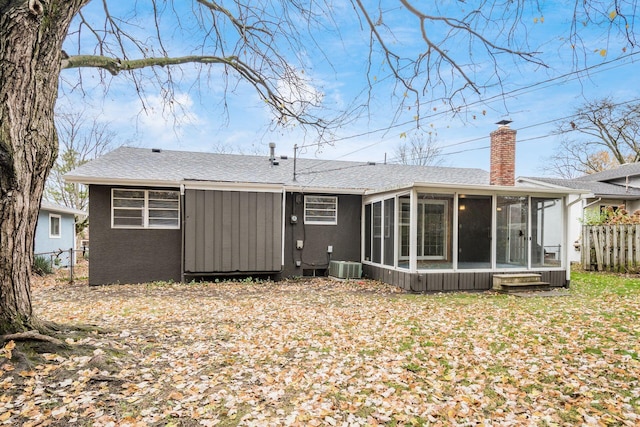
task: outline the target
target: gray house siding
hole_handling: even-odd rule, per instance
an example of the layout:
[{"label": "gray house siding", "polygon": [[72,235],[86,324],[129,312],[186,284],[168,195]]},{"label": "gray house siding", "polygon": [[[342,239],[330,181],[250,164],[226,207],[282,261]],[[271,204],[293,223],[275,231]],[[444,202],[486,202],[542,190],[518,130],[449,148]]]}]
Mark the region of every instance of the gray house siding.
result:
[{"label": "gray house siding", "polygon": [[91,203],[90,218],[91,236],[91,248],[89,268],[89,285],[95,285],[117,283],[137,283],[155,281],[181,281],[181,229],[111,229],[111,186],[90,185],[89,190],[89,195]]},{"label": "gray house siding", "polygon": [[199,190],[185,190],[185,274],[194,274],[279,272],[282,268],[282,193]]},{"label": "gray house siding", "polygon": [[[287,192],[286,197],[285,224],[284,277],[323,274],[328,267],[330,260],[351,261],[359,262],[361,258],[361,221],[362,197],[358,195],[337,195],[337,225],[320,225],[304,224],[304,194]],[[303,243],[303,249],[297,249],[297,243],[300,239]],[[291,215],[297,216],[297,221],[292,224]],[[332,254],[327,253],[330,245],[333,250]]]},{"label": "gray house siding", "polygon": [[[446,272],[410,273],[366,264],[362,266],[364,275],[368,278],[397,286],[412,292],[433,292],[487,290],[492,289],[493,274],[499,274],[492,272]],[[534,273],[541,274],[541,281],[550,283],[554,287],[564,287],[569,285],[565,270],[555,270],[553,271],[521,271],[525,273]],[[518,271],[509,271],[509,273],[518,273]]]}]

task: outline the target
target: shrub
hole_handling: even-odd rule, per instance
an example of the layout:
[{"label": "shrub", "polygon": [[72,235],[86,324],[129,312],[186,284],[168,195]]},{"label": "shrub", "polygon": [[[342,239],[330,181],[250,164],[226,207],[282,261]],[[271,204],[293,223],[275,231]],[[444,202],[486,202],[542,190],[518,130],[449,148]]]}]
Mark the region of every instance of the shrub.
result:
[{"label": "shrub", "polygon": [[637,210],[631,214],[622,205],[615,209],[611,206],[607,206],[602,212],[596,211],[586,212],[583,221],[583,225],[621,225],[640,224],[640,210]]},{"label": "shrub", "polygon": [[42,276],[53,273],[51,262],[45,257],[40,255],[36,255],[34,259],[32,270],[35,273]]}]

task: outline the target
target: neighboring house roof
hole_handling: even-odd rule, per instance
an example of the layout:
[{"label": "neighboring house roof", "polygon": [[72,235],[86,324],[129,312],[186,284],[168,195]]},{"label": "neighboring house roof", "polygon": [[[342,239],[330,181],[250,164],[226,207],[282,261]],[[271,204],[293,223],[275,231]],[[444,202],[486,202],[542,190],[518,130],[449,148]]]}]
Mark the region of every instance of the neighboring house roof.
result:
[{"label": "neighboring house roof", "polygon": [[630,198],[635,199],[640,198],[640,189],[636,188],[617,185],[604,182],[575,179],[543,178],[538,177],[534,178],[524,178],[535,182],[548,184],[559,187],[584,190],[588,190],[594,195],[600,197]]},{"label": "neighboring house roof", "polygon": [[80,210],[63,206],[58,205],[44,200],[42,200],[40,209],[43,210],[52,212],[56,213],[77,215],[83,217],[87,217],[87,212]]},{"label": "neighboring house roof", "polygon": [[415,183],[474,186],[489,186],[489,173],[481,169],[425,166],[411,166],[395,164],[371,164],[367,162],[339,161],[298,158],[296,162],[296,176],[294,181],[294,158],[276,159],[279,165],[272,166],[268,156],[256,156],[163,150],[121,147],[74,170],[65,176],[66,181],[90,184],[127,184],[175,186],[186,181],[199,181],[225,183],[276,184],[288,187],[336,189],[365,191],[374,189],[378,190],[411,185]]},{"label": "neighboring house roof", "polygon": [[601,182],[605,181],[609,181],[632,176],[636,176],[640,175],[640,163],[631,163],[627,164],[621,165],[614,169],[607,170],[600,172],[585,175],[575,179],[579,181],[597,181]]}]

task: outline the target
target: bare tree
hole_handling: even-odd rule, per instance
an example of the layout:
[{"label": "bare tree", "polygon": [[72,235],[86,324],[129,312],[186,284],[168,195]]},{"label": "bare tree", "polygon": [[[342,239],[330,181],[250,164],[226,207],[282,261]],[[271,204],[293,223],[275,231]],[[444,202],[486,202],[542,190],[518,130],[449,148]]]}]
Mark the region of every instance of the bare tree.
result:
[{"label": "bare tree", "polygon": [[[418,123],[423,102],[441,99],[455,105],[464,105],[466,94],[477,94],[485,87],[499,85],[519,65],[545,66],[544,58],[525,43],[528,24],[522,16],[538,9],[538,2],[480,1],[471,6],[464,2],[437,3],[400,0],[396,8],[350,0],[350,9],[336,10],[341,4],[328,1],[274,0],[220,2],[215,0],[129,2],[76,0],[0,0],[0,193],[0,333],[47,328],[33,315],[30,286],[35,226],[47,176],[58,154],[58,138],[54,125],[54,110],[62,70],[75,69],[77,73],[64,72],[63,81],[70,90],[82,90],[85,75],[81,70],[87,68],[98,69],[107,89],[116,78],[127,77],[142,100],[147,92],[160,91],[170,109],[176,107],[176,88],[184,78],[199,88],[199,81],[226,89],[222,98],[232,95],[241,84],[248,84],[272,113],[275,126],[297,125],[317,131],[319,139],[326,139],[356,112],[363,112],[381,80],[396,82],[389,95],[398,105],[398,114],[410,110]],[[312,49],[316,59],[330,63],[332,51],[319,41],[325,33],[340,34],[340,26],[356,19],[370,37],[366,100],[353,101],[351,110],[331,111],[319,85],[306,72],[308,55],[298,54]],[[573,22],[587,25],[608,18],[611,35],[619,31],[630,46],[635,46],[634,20],[625,18],[635,12],[636,2],[616,1],[613,20],[607,3],[591,1],[576,3]],[[412,24],[418,45],[400,43],[401,35]],[[580,26],[574,25],[568,32],[579,36]],[[477,70],[493,70],[489,76],[476,74]],[[93,9],[88,14],[83,10],[88,4]],[[347,10],[356,15],[343,14]]]},{"label": "bare tree", "polygon": [[561,139],[559,144],[550,160],[547,172],[565,178],[569,178],[613,168],[622,164],[640,161],[640,102],[615,103],[610,97],[587,102],[576,109],[571,119],[559,125],[556,133]]},{"label": "bare tree", "polygon": [[[64,175],[87,162],[100,156],[113,147],[116,139],[116,133],[110,129],[110,123],[101,122],[95,117],[91,119],[87,117],[86,111],[76,112],[60,111],[54,115],[60,143],[59,154],[50,172],[44,191],[44,198],[60,205],[80,210],[88,210],[88,189],[82,184],[65,182]],[[88,226],[88,216],[76,222],[76,232],[80,232]]]},{"label": "bare tree", "polygon": [[408,141],[401,142],[396,148],[394,152],[394,160],[398,163],[408,165],[433,166],[439,166],[444,162],[440,156],[441,149],[437,144],[435,137],[430,133],[419,133],[411,136]]}]

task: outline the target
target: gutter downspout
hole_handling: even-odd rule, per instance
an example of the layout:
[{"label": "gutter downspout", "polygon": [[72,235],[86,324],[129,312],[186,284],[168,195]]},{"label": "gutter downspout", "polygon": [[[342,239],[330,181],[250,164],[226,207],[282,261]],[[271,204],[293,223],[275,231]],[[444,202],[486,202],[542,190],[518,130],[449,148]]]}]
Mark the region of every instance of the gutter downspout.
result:
[{"label": "gutter downspout", "polygon": [[[282,229],[281,248],[281,261],[280,276],[283,272],[285,267],[285,251],[286,223],[287,225],[286,216],[287,218],[286,211],[286,189],[283,185],[281,194],[282,194]],[[292,197],[293,199],[293,192]]]},{"label": "gutter downspout", "polygon": [[[565,278],[566,282],[566,288],[570,288],[571,274],[571,266],[569,260],[569,237],[568,233],[569,229],[569,217],[570,207],[577,203],[585,200],[582,194],[579,194],[577,198],[569,203],[565,203],[565,212],[563,222],[564,222],[563,227],[565,231],[564,244],[565,248],[563,252],[564,264],[566,267],[566,274]],[[586,208],[602,200],[599,197],[598,199],[582,207],[581,217],[584,221],[584,212]],[[568,202],[568,197],[564,199]]]},{"label": "gutter downspout", "polygon": [[180,183],[181,214],[181,279],[181,283],[185,283],[185,276],[184,272],[185,266],[185,222],[185,204],[186,206],[185,199],[185,185]]},{"label": "gutter downspout", "polygon": [[[584,206],[583,207],[583,214],[585,209],[595,204],[600,202],[603,199],[600,197],[598,198],[592,202],[587,204]],[[573,201],[570,205],[577,202],[579,200],[583,200],[580,198],[574,202]]]}]

